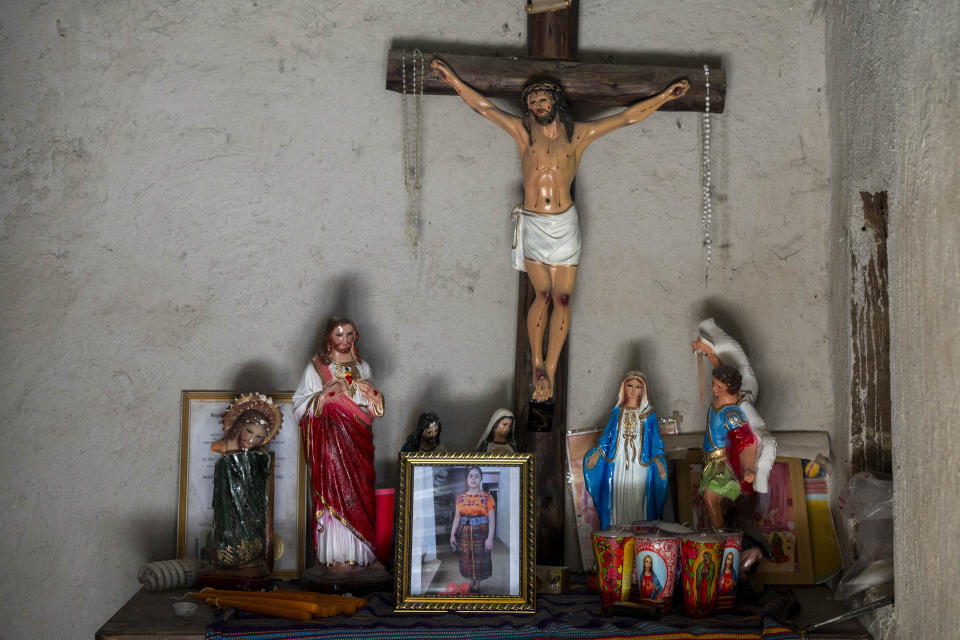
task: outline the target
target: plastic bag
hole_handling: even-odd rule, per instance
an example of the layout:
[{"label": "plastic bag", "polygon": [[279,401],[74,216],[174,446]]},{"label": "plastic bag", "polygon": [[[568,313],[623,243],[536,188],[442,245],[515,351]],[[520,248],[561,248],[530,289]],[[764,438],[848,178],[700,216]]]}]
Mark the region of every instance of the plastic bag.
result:
[{"label": "plastic bag", "polygon": [[844,575],[837,586],[834,596],[836,600],[846,600],[860,592],[872,587],[887,584],[892,584],[894,579],[893,561],[888,560],[877,560],[870,562],[857,561]]},{"label": "plastic bag", "polygon": [[856,533],[856,547],[858,560],[866,561],[887,560],[893,558],[893,519],[871,520],[859,522]]},{"label": "plastic bag", "polygon": [[869,588],[892,583],[894,579],[893,564],[893,487],[891,479],[869,472],[863,472],[853,475],[838,496],[838,508],[847,517],[858,521],[856,544],[859,556],[856,562],[846,571],[838,584],[834,596],[840,600],[845,600]]},{"label": "plastic bag", "polygon": [[838,509],[849,518],[854,518],[861,521],[868,520],[893,519],[893,486],[891,480],[880,475],[868,472],[861,472],[852,476],[838,497]]}]

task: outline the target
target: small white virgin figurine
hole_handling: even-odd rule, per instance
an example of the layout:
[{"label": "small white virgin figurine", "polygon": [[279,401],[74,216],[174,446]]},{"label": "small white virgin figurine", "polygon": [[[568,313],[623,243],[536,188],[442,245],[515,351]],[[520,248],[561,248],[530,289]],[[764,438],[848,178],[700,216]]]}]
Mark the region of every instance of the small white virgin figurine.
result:
[{"label": "small white virgin figurine", "polygon": [[626,525],[639,520],[657,520],[661,518],[668,485],[668,475],[658,418],[649,402],[647,380],[641,372],[631,371],[622,377],[616,405],[596,447],[585,454],[583,471],[586,489],[593,500],[600,519],[601,529],[606,529],[612,524]]},{"label": "small white virgin figurine", "polygon": [[475,451],[483,453],[517,453],[518,449],[514,435],[515,416],[510,410],[501,408],[494,412],[483,434],[477,444]]}]

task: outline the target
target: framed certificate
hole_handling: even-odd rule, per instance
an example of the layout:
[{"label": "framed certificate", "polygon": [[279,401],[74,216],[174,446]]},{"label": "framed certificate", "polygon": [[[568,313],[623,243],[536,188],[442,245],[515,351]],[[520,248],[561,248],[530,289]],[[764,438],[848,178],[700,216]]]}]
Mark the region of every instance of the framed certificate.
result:
[{"label": "framed certificate", "polygon": [[[232,391],[182,391],[182,408],[177,549],[178,557],[188,556],[207,560],[207,537],[213,524],[213,473],[218,454],[211,452],[210,444],[222,437],[221,417],[232,401],[240,394]],[[280,406],[283,416],[283,427],[266,448],[275,453],[273,514],[275,554],[273,576],[279,578],[297,578],[303,573],[305,556],[306,469],[299,441],[299,430],[293,415],[292,392],[266,393]]]}]

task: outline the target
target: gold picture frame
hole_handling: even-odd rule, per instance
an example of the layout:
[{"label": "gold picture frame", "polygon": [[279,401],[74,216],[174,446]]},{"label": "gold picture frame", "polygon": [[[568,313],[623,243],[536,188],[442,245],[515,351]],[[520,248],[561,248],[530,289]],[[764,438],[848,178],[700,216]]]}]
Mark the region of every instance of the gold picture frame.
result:
[{"label": "gold picture frame", "polygon": [[[768,584],[813,584],[814,578],[811,541],[803,482],[803,471],[800,459],[777,456],[769,478],[769,493],[758,495],[755,523],[771,544],[775,553],[773,560],[761,559],[756,575],[759,581]],[[679,520],[695,528],[707,527],[705,511],[698,490],[703,459],[702,451],[690,449],[684,459],[677,461],[677,499]]]},{"label": "gold picture frame", "polygon": [[[212,526],[213,468],[218,456],[210,451],[210,444],[222,436],[221,415],[240,393],[232,391],[210,391],[184,390],[181,395],[181,429],[179,491],[177,535],[177,555],[203,558],[206,534]],[[283,416],[282,428],[268,446],[275,456],[274,487],[274,517],[273,521],[275,552],[273,577],[283,579],[299,578],[303,574],[306,555],[306,468],[299,440],[299,430],[293,415],[292,391],[267,393],[281,409]]]},{"label": "gold picture frame", "polygon": [[[419,611],[534,612],[536,592],[536,547],[534,527],[534,467],[532,454],[441,453],[403,453],[399,455],[398,472],[395,559],[395,610],[399,612]],[[459,516],[468,500],[460,499],[461,509],[457,508],[458,498],[465,493],[468,468],[476,466],[481,470],[482,509],[494,518],[492,550],[485,556],[482,550],[477,558],[483,569],[470,569],[471,561],[462,552],[467,546]],[[467,561],[468,571],[476,578],[477,571],[490,574],[474,586],[461,572],[461,558]],[[489,518],[477,515],[476,527],[489,526]],[[455,521],[458,529],[454,539],[459,549],[450,543]],[[480,549],[475,540],[473,550]]]}]

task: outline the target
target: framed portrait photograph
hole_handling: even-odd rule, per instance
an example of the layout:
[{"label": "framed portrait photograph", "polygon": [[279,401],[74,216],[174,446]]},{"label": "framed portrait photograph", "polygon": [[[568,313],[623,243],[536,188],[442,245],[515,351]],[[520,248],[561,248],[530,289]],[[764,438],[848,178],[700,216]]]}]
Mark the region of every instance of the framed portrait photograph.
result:
[{"label": "framed portrait photograph", "polygon": [[533,525],[534,509],[533,454],[435,453],[402,453],[399,459],[395,559],[396,611],[511,611],[532,613],[535,609],[536,553]]},{"label": "framed portrait photograph", "polygon": [[[214,468],[219,455],[211,451],[210,444],[221,439],[223,432],[221,417],[239,393],[230,391],[182,391],[182,405],[177,550],[178,557],[190,556],[208,560],[207,539],[213,525]],[[299,439],[299,428],[293,416],[292,392],[265,393],[280,407],[283,418],[281,429],[265,448],[273,453],[274,469],[273,539],[274,543],[274,578],[296,578],[302,576],[306,554],[305,516],[306,471]]]},{"label": "framed portrait photograph", "polygon": [[[772,559],[761,559],[757,573],[758,580],[767,584],[812,584],[814,576],[810,534],[803,481],[802,465],[799,458],[777,457],[769,476],[767,493],[757,493],[756,507],[752,515],[752,524],[766,539],[773,553]],[[695,528],[709,527],[706,510],[698,490],[703,467],[701,451],[691,449],[685,458],[677,462],[678,513],[680,520]]]}]

